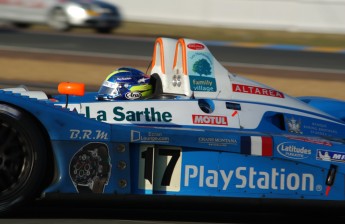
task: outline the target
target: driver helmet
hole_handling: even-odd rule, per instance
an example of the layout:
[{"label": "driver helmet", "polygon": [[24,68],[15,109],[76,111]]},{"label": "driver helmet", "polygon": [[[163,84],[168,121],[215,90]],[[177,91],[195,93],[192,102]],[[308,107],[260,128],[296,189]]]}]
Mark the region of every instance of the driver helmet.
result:
[{"label": "driver helmet", "polygon": [[116,70],[110,74],[108,76],[103,83],[98,92],[98,100],[133,100],[147,98],[152,95],[152,85],[148,83],[150,82],[150,77],[144,73],[136,69],[127,67],[123,67]]}]

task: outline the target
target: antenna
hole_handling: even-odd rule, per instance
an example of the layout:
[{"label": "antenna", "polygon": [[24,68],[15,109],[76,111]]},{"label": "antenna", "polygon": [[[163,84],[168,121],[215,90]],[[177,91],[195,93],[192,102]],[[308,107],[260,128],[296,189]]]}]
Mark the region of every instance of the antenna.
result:
[{"label": "antenna", "polygon": [[220,89],[216,97],[217,99],[219,95],[220,95],[221,91]]},{"label": "antenna", "polygon": [[194,91],[193,90],[191,97],[191,99],[195,99]]},{"label": "antenna", "polygon": [[69,95],[67,93],[66,95],[66,99],[65,108],[68,108],[69,99]]},{"label": "antenna", "polygon": [[149,74],[148,73],[149,70],[152,65],[152,59],[149,63],[149,64],[145,73],[145,74]]}]

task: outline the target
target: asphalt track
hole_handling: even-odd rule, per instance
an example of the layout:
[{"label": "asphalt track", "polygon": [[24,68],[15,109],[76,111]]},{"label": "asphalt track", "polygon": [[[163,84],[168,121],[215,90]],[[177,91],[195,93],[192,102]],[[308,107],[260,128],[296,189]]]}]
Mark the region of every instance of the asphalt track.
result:
[{"label": "asphalt track", "polygon": [[[184,223],[188,222],[227,223],[236,223],[258,222],[265,223],[287,221],[301,221],[301,217],[313,221],[330,221],[329,216],[319,213],[296,211],[292,208],[277,213],[255,211],[216,211],[174,210],[164,210],[145,208],[133,210],[119,207],[107,207],[91,204],[81,206],[73,204],[51,204],[38,202],[5,219],[0,219],[0,223],[66,223]],[[71,56],[75,60],[82,56],[88,56],[89,61],[101,56],[103,62],[98,63],[110,63],[114,60],[134,61],[145,66],[152,56],[152,48],[155,38],[141,38],[133,37],[98,35],[61,34],[55,33],[33,32],[29,31],[25,32],[12,29],[1,29],[0,34],[0,54],[12,57],[42,57],[42,54],[48,56],[54,53],[59,60],[70,60]],[[345,73],[345,54],[339,53],[329,53],[310,51],[299,51],[278,49],[255,48],[240,46],[225,46],[215,42],[208,42],[208,47],[221,63],[241,71],[250,70],[261,71],[272,75],[289,76],[294,75],[298,70],[298,74],[323,79],[333,78],[343,80]],[[344,222],[344,216],[340,213],[331,213],[332,218],[340,222]]]},{"label": "asphalt track", "polygon": [[[111,58],[117,58],[147,60],[151,59],[155,37],[148,37],[144,38],[120,36],[99,35],[93,34],[83,35],[74,33],[68,35],[56,33],[37,32],[23,31],[4,28],[0,30],[0,49],[15,50],[21,49],[22,51],[33,52],[46,52],[59,54],[80,55],[89,55],[106,57]],[[267,68],[293,69],[299,71],[322,72],[326,72],[338,74],[345,74],[345,53],[329,53],[313,51],[293,50],[287,47],[281,48],[268,48],[262,47],[258,48],[245,46],[228,45],[225,43],[207,41],[207,46],[218,60],[225,66],[235,66]]]}]

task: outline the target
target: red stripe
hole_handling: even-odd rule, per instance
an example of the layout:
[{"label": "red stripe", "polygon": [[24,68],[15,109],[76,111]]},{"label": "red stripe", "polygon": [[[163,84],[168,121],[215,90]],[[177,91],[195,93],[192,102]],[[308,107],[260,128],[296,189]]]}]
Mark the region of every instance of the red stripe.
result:
[{"label": "red stripe", "polygon": [[326,193],[325,191],[326,196],[328,196],[331,189],[331,186],[327,186],[326,189]]},{"label": "red stripe", "polygon": [[262,156],[273,156],[273,145],[272,138],[270,137],[262,137]]}]

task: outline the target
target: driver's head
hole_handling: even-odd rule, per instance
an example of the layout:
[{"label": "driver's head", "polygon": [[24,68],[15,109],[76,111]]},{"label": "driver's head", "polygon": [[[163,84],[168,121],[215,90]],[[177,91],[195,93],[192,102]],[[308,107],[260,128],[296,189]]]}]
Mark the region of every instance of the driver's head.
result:
[{"label": "driver's head", "polygon": [[109,75],[108,76],[103,83],[98,92],[98,100],[131,100],[142,99],[150,97],[152,93],[152,87],[149,83],[150,79],[149,76],[138,70],[133,68],[124,67],[116,70]]}]

